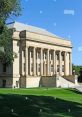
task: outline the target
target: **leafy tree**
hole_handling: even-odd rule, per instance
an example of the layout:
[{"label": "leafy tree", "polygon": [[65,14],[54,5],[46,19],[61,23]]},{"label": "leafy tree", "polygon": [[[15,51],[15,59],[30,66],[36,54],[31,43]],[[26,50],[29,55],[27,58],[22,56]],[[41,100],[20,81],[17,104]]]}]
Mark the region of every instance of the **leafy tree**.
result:
[{"label": "leafy tree", "polygon": [[80,69],[82,69],[82,66],[74,65],[73,63],[72,67],[74,71],[75,69],[75,74],[79,75]]},{"label": "leafy tree", "polygon": [[0,47],[4,47],[4,52],[0,51],[0,63],[1,61],[4,65],[6,62],[7,65],[11,64],[14,59],[14,57],[17,57],[15,52],[14,54],[12,51],[12,35],[13,31],[11,28],[11,30],[7,28],[6,24],[6,20],[12,16],[19,16],[21,12],[20,13],[21,9],[20,4],[20,0],[0,0]]}]

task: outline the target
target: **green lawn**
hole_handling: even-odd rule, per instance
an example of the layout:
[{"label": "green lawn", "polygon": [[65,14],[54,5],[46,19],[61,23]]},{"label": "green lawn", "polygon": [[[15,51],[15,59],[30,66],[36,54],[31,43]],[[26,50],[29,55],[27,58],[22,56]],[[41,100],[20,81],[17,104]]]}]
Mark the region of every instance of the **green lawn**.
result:
[{"label": "green lawn", "polygon": [[36,88],[34,89],[0,89],[0,117],[82,117],[82,94],[77,91],[73,89],[63,89],[45,88]]}]

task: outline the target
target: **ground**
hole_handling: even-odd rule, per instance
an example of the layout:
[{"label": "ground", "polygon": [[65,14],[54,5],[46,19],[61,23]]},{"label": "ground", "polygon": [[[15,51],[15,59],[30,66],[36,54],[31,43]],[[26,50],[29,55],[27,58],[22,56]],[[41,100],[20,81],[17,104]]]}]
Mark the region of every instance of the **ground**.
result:
[{"label": "ground", "polygon": [[82,117],[82,94],[77,91],[74,89],[64,89],[46,88],[37,88],[35,89],[0,89],[0,117]]}]

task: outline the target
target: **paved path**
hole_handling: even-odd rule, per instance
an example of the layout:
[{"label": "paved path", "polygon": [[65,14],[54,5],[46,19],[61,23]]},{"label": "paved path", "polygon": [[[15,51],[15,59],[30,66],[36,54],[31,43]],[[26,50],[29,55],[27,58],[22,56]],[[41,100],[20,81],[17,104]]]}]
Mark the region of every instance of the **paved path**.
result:
[{"label": "paved path", "polygon": [[76,87],[75,87],[78,91],[82,92],[82,86],[78,86]]}]

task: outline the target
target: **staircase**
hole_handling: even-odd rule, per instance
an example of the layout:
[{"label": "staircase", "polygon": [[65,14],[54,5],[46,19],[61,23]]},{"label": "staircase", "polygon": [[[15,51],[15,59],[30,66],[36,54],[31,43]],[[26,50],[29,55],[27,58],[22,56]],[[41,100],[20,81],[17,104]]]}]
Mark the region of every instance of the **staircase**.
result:
[{"label": "staircase", "polygon": [[82,85],[80,86],[75,87],[75,89],[76,89],[80,92],[82,92]]}]

